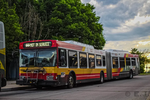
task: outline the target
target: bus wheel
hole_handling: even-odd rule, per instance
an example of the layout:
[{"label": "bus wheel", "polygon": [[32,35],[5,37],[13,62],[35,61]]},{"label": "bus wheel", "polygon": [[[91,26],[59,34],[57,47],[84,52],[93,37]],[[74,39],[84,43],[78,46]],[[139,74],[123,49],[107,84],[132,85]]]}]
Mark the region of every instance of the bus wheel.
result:
[{"label": "bus wheel", "polygon": [[104,81],[104,77],[102,73],[100,75],[100,83],[102,84]]},{"label": "bus wheel", "polygon": [[69,75],[68,84],[68,88],[73,88],[74,84],[74,78],[72,74]]},{"label": "bus wheel", "polygon": [[133,77],[133,72],[131,70],[129,73],[129,78],[132,79]]}]

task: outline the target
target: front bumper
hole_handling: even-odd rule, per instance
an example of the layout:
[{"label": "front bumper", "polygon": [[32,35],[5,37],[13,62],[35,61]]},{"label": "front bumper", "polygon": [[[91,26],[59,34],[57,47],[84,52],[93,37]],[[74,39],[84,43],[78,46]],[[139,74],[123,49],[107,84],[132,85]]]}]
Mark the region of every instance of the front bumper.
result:
[{"label": "front bumper", "polygon": [[56,80],[51,81],[41,80],[28,80],[26,79],[22,80],[18,79],[16,82],[16,84],[21,85],[34,85],[47,86],[58,86],[59,84],[57,83],[60,83]]}]

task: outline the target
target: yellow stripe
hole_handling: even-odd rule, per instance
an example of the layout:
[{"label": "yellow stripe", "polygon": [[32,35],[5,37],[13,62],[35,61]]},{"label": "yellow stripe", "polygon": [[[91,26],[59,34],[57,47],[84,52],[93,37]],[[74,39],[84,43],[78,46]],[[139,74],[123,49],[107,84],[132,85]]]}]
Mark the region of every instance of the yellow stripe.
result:
[{"label": "yellow stripe", "polygon": [[86,69],[72,68],[63,68],[51,67],[20,67],[19,72],[22,73],[27,73],[23,71],[26,70],[28,68],[28,70],[32,70],[41,69],[39,68],[43,69],[44,68],[46,71],[46,73],[57,73],[57,75],[61,75],[61,72],[65,72],[65,73],[67,76],[70,72],[71,71],[73,70],[76,74],[88,74],[101,73],[99,72],[104,71],[104,73],[107,73],[106,69]]},{"label": "yellow stripe", "polygon": [[82,51],[85,51],[85,47],[84,48],[83,46]]},{"label": "yellow stripe", "polygon": [[5,48],[1,49],[0,48],[0,53],[4,55],[6,54],[5,49]]},{"label": "yellow stripe", "polygon": [[0,69],[6,70],[5,69],[1,61],[0,62]]},{"label": "yellow stripe", "polygon": [[[118,68],[114,68],[113,67],[112,72],[118,72]],[[121,68],[120,72],[124,71],[123,70],[123,68]]]}]

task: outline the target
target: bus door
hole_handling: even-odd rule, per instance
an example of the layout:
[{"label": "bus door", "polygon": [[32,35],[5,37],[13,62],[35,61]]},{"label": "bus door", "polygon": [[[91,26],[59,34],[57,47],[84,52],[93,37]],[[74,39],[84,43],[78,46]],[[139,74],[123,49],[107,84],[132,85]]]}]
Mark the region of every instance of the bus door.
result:
[{"label": "bus door", "polygon": [[111,59],[111,53],[110,52],[106,52],[106,64],[107,74],[107,78],[108,80],[112,79],[112,72]]},{"label": "bus door", "polygon": [[95,75],[95,55],[93,54],[88,54],[88,63],[89,69],[86,70],[86,72],[85,71],[84,69],[84,73],[88,73],[87,74],[87,78],[89,79],[92,79],[97,78],[97,75]]}]

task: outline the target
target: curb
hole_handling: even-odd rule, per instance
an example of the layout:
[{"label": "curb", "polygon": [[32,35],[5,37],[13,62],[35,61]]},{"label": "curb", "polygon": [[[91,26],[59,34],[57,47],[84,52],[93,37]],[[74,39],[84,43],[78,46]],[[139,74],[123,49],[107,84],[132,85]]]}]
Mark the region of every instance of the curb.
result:
[{"label": "curb", "polygon": [[5,92],[12,91],[21,90],[33,88],[34,87],[29,86],[27,87],[21,87],[9,88],[1,89],[0,93],[1,92]]}]

